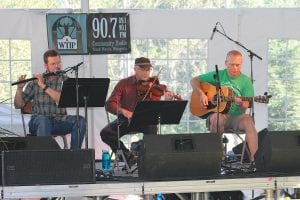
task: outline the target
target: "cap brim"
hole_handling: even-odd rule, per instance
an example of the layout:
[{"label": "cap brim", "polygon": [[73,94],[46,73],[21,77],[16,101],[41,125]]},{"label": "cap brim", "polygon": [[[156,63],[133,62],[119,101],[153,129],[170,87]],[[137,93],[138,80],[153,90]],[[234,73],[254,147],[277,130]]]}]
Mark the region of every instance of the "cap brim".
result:
[{"label": "cap brim", "polygon": [[138,65],[140,67],[148,67],[146,66],[152,67],[152,64],[150,63],[137,63],[134,65]]}]

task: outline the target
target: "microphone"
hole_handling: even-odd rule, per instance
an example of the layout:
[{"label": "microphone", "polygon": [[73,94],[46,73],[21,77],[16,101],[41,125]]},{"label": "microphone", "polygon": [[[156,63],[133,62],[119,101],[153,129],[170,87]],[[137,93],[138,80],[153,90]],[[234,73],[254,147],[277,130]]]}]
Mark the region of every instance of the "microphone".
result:
[{"label": "microphone", "polygon": [[70,70],[78,70],[78,67],[84,63],[82,62],[79,63],[72,67],[70,67]]},{"label": "microphone", "polygon": [[210,39],[211,40],[212,40],[217,29],[217,27],[218,21],[213,29]]},{"label": "microphone", "polygon": [[73,67],[78,67],[84,63],[82,62],[79,63]]}]

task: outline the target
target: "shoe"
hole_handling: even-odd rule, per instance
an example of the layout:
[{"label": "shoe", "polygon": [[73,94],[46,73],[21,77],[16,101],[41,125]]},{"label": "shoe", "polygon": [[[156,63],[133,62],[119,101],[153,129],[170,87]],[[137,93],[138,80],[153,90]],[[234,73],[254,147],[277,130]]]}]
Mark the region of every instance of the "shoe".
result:
[{"label": "shoe", "polygon": [[137,163],[137,156],[135,155],[130,151],[124,153],[125,155],[126,160],[129,167],[130,168],[132,168],[130,167]]},{"label": "shoe", "polygon": [[251,161],[250,166],[249,168],[250,172],[256,172],[257,170],[256,166],[254,161]]},{"label": "shoe", "polygon": [[132,142],[131,144],[130,151],[134,153],[136,156],[138,151],[139,152],[141,148],[143,141],[144,140],[138,140],[140,141]]}]

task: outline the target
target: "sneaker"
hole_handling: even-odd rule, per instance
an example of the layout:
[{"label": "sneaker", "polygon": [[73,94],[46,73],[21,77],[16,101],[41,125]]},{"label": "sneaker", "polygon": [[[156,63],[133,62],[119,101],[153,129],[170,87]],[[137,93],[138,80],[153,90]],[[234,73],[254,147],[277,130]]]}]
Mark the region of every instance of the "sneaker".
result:
[{"label": "sneaker", "polygon": [[256,172],[257,170],[254,160],[253,162],[252,160],[249,168],[251,172]]},{"label": "sneaker", "polygon": [[130,167],[137,163],[137,156],[135,155],[130,151],[124,153],[125,155],[125,157],[127,161],[128,166]]}]

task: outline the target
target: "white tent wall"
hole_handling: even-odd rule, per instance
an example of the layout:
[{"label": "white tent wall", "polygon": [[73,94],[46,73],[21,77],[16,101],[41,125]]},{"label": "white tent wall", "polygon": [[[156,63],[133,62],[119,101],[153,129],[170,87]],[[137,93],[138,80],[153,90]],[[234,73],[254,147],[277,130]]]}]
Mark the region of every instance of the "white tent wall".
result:
[{"label": "white tent wall", "polygon": [[[228,36],[238,41],[264,59],[260,60],[255,57],[253,59],[254,86],[256,95],[260,95],[267,91],[267,67],[268,59],[267,54],[268,46],[268,39],[288,38],[295,39],[300,39],[300,9],[212,9],[210,10],[101,10],[104,12],[129,12],[130,16],[130,23],[131,39],[164,38],[194,38],[209,39],[216,22],[220,22],[223,26]],[[2,9],[0,12],[0,24],[1,28],[0,39],[27,39],[31,40],[32,48],[32,73],[41,72],[41,67],[43,66],[42,55],[47,48],[48,42],[47,42],[46,19],[47,10],[6,10]],[[219,33],[215,33],[213,40],[209,40],[208,47],[208,66],[212,71],[217,64],[221,70],[224,65],[225,53],[231,49],[239,49],[244,55],[244,64],[243,71],[250,76],[250,60],[248,56],[248,52],[227,39]],[[63,56],[63,67],[69,67],[83,61],[84,63],[79,72],[79,77],[107,77],[107,64],[105,55],[73,55],[71,56]],[[107,123],[106,115],[103,108],[88,109],[89,133],[89,147],[96,149],[96,158],[100,158],[101,148],[108,148],[100,141],[99,132]],[[255,104],[255,116],[256,126],[258,130],[267,127],[267,107],[263,104]],[[81,109],[80,114],[84,115],[84,111]],[[70,111],[75,113],[74,108]]]}]

